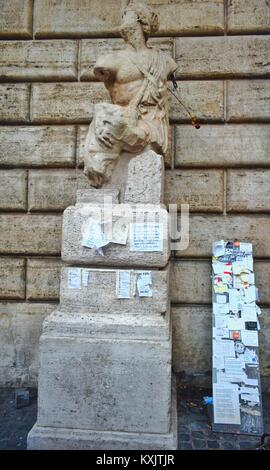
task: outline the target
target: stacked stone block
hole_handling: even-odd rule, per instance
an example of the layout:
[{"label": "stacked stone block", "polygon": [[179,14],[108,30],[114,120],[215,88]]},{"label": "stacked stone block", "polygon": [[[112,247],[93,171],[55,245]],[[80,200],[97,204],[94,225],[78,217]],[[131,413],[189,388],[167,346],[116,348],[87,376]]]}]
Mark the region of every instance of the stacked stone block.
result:
[{"label": "stacked stone block", "polygon": [[[175,251],[173,275],[171,283],[174,325],[174,368],[181,376],[200,384],[210,385],[210,365],[211,345],[208,333],[211,321],[209,270],[212,240],[223,238],[253,241],[255,256],[255,267],[263,312],[261,338],[261,369],[264,387],[269,386],[269,366],[270,246],[269,193],[270,163],[269,156],[270,134],[269,75],[270,9],[268,0],[205,0],[191,1],[148,0],[159,13],[161,26],[158,37],[152,40],[171,52],[179,65],[177,72],[181,98],[197,115],[202,124],[200,131],[191,127],[185,113],[171,97],[170,112],[172,135],[171,156],[166,159],[166,181],[165,194],[167,203],[190,203],[190,244],[186,251]],[[81,180],[81,157],[83,136],[93,114],[93,103],[109,98],[102,84],[94,82],[92,68],[99,51],[121,47],[118,29],[122,0],[55,0],[1,0],[0,41],[0,254],[0,308],[1,342],[0,385],[36,385],[37,358],[28,354],[29,343],[36,352],[41,322],[58,301],[62,210],[75,202],[75,194]],[[200,328],[201,333],[193,342],[190,322]],[[17,325],[23,325],[23,334]]]}]

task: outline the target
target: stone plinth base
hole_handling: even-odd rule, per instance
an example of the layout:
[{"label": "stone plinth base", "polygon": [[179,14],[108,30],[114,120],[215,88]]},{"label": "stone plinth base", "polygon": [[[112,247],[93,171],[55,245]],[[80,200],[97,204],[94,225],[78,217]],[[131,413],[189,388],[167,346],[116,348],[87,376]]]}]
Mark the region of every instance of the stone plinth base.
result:
[{"label": "stone plinth base", "polygon": [[[128,204],[117,204],[117,193],[112,192],[112,202],[102,204],[99,190],[95,201],[92,191],[79,192],[77,204],[66,209],[63,220],[62,259],[73,266],[61,269],[60,306],[45,320],[40,341],[40,361],[37,423],[28,435],[28,449],[83,449],[87,450],[150,449],[172,450],[177,448],[177,427],[176,400],[172,398],[172,382],[171,363],[172,335],[169,290],[169,269],[170,247],[168,234],[169,222],[167,210],[159,204],[162,199],[163,183],[156,184],[162,166],[159,158],[156,174],[134,185],[132,177],[127,188]],[[103,254],[91,248],[93,237],[99,239],[100,235],[94,235],[104,225],[111,227],[111,235],[105,236],[108,243],[103,249]],[[139,207],[141,192],[146,195],[142,202],[151,201],[150,181],[155,181],[156,192],[154,205]],[[125,292],[119,296],[120,266],[129,272],[128,279],[121,288]],[[143,286],[141,269],[146,267],[148,283]]]},{"label": "stone plinth base", "polygon": [[[90,429],[94,430],[155,433],[167,433],[170,428],[171,396],[171,335],[166,317],[158,315],[150,320],[153,326],[155,319],[160,328],[160,338],[155,338],[157,328],[153,328],[154,338],[148,328],[149,317],[145,316],[132,316],[126,313],[126,319],[122,314],[118,320],[118,331],[111,335],[111,328],[115,330],[113,322],[103,322],[99,315],[89,316],[77,313],[76,324],[72,315],[60,311],[51,315],[46,321],[40,343],[40,363],[37,425],[47,427]],[[128,316],[130,320],[128,326],[126,322]]]},{"label": "stone plinth base", "polygon": [[177,415],[176,390],[173,386],[171,427],[168,433],[159,434],[155,433],[142,433],[103,431],[74,429],[50,427],[43,427],[36,425],[33,427],[28,436],[28,449],[31,450],[177,450]]}]

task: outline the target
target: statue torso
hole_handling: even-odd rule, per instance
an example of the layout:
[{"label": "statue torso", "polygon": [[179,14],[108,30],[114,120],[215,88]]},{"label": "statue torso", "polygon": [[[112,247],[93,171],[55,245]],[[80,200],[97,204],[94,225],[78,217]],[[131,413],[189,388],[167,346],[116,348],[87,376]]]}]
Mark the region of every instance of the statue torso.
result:
[{"label": "statue torso", "polygon": [[130,102],[140,91],[145,77],[141,71],[141,69],[151,73],[158,77],[159,84],[166,85],[168,73],[171,73],[170,66],[174,62],[170,57],[151,48],[147,48],[138,52],[127,49],[101,57],[96,63],[95,68],[103,67],[109,74],[109,79],[104,82],[110,94],[113,103],[124,106],[128,106]]}]

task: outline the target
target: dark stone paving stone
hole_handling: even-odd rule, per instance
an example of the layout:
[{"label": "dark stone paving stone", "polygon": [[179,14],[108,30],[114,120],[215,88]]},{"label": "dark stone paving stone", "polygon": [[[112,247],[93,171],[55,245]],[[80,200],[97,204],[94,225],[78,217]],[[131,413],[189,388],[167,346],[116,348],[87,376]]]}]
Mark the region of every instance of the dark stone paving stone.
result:
[{"label": "dark stone paving stone", "polygon": [[0,444],[1,442],[1,441],[7,438],[7,431],[5,425],[4,427],[2,423],[0,419],[0,424],[1,422],[0,427],[1,425],[0,430]]},{"label": "dark stone paving stone", "polygon": [[14,439],[10,440],[8,440],[5,447],[6,450],[24,450],[25,448],[24,444],[20,441],[18,441]]},{"label": "dark stone paving stone", "polygon": [[189,431],[189,427],[186,425],[181,424],[181,421],[183,420],[178,420],[178,429],[180,432],[184,432]]},{"label": "dark stone paving stone", "polygon": [[209,427],[207,423],[201,422],[192,422],[191,425],[191,430],[194,431],[199,431],[209,429]]},{"label": "dark stone paving stone", "polygon": [[250,442],[255,443],[259,441],[260,440],[260,436],[242,436],[238,438],[239,442],[243,441],[247,441],[248,440]]},{"label": "dark stone paving stone", "polygon": [[222,442],[221,440],[220,444],[220,448],[226,450],[238,450],[239,448],[238,443],[236,442],[232,442],[226,441]]},{"label": "dark stone paving stone", "polygon": [[203,440],[198,440],[194,439],[193,442],[193,448],[197,450],[202,450],[207,449],[207,445],[205,441]]},{"label": "dark stone paving stone", "polygon": [[239,442],[240,449],[245,450],[243,449],[248,450],[252,450],[252,449],[254,450],[256,446],[252,443],[249,441],[241,441],[243,442]]},{"label": "dark stone paving stone", "polygon": [[207,443],[207,447],[210,449],[219,449],[220,447],[220,445],[218,441],[208,440]]},{"label": "dark stone paving stone", "polygon": [[179,436],[179,441],[182,442],[182,441],[189,442],[190,440],[190,435],[188,434],[180,433]]},{"label": "dark stone paving stone", "polygon": [[189,443],[180,443],[179,448],[181,450],[193,450],[193,448],[191,444]]},{"label": "dark stone paving stone", "polygon": [[8,439],[5,438],[5,439],[0,438],[0,449],[5,449],[8,442]]},{"label": "dark stone paving stone", "polygon": [[220,439],[222,435],[223,435],[225,434],[221,433],[214,432],[210,430],[208,434],[209,438],[212,440],[218,440]]},{"label": "dark stone paving stone", "polygon": [[205,438],[205,434],[201,431],[192,431],[192,438],[197,439],[203,439]]},{"label": "dark stone paving stone", "polygon": [[188,410],[189,415],[188,415],[187,419],[191,422],[194,421],[205,423],[203,422],[207,423],[208,422],[208,418],[207,415],[204,414],[204,410],[199,411],[198,413],[194,413],[193,410]]},{"label": "dark stone paving stone", "polygon": [[[225,433],[220,433],[220,437],[221,436],[223,440],[235,442],[238,438],[238,436],[233,434]],[[211,433],[213,434],[218,435],[218,433]]]}]

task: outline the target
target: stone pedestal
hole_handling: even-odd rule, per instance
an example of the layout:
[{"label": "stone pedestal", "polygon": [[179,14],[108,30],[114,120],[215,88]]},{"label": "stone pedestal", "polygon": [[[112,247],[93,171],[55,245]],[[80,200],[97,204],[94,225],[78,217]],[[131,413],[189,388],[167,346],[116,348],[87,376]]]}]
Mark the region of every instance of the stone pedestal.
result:
[{"label": "stone pedestal", "polygon": [[[162,239],[162,251],[131,251],[130,231],[125,244],[111,243],[103,248],[103,254],[81,245],[83,228],[89,219],[94,220],[100,210],[106,213],[107,209],[101,202],[101,195],[112,195],[113,227],[122,216],[125,200],[119,205],[117,194],[109,190],[92,190],[79,192],[76,206],[65,210],[63,222],[62,258],[69,265],[61,270],[60,307],[45,320],[40,343],[40,363],[37,423],[28,435],[28,449],[177,449],[176,403],[171,371],[171,351],[172,347],[169,289],[169,268],[168,213],[158,202],[158,196],[162,200],[162,183],[159,188],[155,185],[155,205],[138,207],[139,193],[130,185],[127,192],[130,209],[128,224],[133,224],[136,211],[147,223],[148,218],[160,223]],[[130,271],[132,284],[130,298],[118,298],[116,291],[119,271]],[[138,275],[142,270],[151,273],[151,297],[138,296],[137,283]],[[80,286],[70,288],[69,280],[70,270],[75,268],[84,281]],[[161,157],[149,151],[142,156],[154,164],[162,168]]]}]

